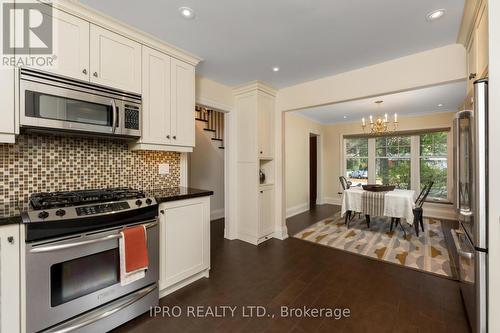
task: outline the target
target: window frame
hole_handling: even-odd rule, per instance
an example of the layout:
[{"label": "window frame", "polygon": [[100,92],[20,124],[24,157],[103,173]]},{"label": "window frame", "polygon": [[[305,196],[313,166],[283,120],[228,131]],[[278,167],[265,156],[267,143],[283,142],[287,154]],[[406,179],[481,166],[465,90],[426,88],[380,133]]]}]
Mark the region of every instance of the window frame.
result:
[{"label": "window frame", "polygon": [[[452,202],[453,194],[453,149],[450,149],[452,144],[452,133],[450,128],[443,128],[441,129],[422,131],[414,131],[409,134],[404,132],[396,133],[386,136],[410,136],[410,173],[411,189],[417,193],[417,196],[420,191],[420,135],[433,132],[447,132],[447,163],[449,172],[447,172],[447,199],[428,197],[427,202],[450,204]],[[376,183],[376,138],[381,136],[366,136],[368,140],[368,183]],[[345,176],[347,168],[346,139],[356,138],[356,135],[349,135],[341,134],[341,149],[342,167],[341,174]],[[358,136],[363,138],[363,135]]]}]

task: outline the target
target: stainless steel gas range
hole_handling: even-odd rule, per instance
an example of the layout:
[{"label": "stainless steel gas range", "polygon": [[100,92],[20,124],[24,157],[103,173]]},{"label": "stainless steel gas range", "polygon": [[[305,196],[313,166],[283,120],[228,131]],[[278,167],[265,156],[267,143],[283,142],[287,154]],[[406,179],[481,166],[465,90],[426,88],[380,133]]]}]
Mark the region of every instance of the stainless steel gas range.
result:
[{"label": "stainless steel gas range", "polygon": [[[158,208],[156,200],[152,197],[146,197],[143,192],[125,188],[46,193],[33,194],[30,198],[31,210],[23,213],[23,221],[25,225],[25,288],[26,332],[105,332],[147,311],[158,303],[158,291],[159,229],[157,216]],[[125,286],[120,285],[119,256],[119,242],[121,228],[140,224],[146,226],[149,264],[145,277]]]}]

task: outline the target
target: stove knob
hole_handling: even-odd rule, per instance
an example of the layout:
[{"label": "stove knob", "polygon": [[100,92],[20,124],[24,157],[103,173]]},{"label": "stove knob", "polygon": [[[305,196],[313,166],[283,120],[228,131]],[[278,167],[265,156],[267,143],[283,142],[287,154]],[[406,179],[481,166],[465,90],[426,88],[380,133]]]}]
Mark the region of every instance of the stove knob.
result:
[{"label": "stove knob", "polygon": [[66,211],[64,209],[60,209],[56,211],[56,215],[60,217],[64,216],[66,213]]},{"label": "stove knob", "polygon": [[147,205],[151,205],[152,203],[152,201],[149,197],[147,200],[146,198],[146,203]]},{"label": "stove knob", "polygon": [[43,211],[39,213],[38,216],[41,219],[46,219],[49,215],[49,213],[45,211]]},{"label": "stove knob", "polygon": [[141,206],[142,204],[142,200],[138,200],[135,202],[137,206]]}]

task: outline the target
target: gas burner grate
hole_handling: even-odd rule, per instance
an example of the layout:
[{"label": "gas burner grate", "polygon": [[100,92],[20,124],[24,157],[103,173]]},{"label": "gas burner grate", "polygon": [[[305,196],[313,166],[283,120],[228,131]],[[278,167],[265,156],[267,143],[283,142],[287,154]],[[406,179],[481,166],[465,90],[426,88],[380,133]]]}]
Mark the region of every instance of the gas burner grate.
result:
[{"label": "gas burner grate", "polygon": [[58,192],[51,192],[35,193],[30,196],[30,204],[33,209],[45,209],[61,207],[75,206],[88,203],[113,201],[126,199],[141,198],[145,197],[145,193],[143,191],[135,189],[123,187],[117,187],[119,188],[96,189]]}]

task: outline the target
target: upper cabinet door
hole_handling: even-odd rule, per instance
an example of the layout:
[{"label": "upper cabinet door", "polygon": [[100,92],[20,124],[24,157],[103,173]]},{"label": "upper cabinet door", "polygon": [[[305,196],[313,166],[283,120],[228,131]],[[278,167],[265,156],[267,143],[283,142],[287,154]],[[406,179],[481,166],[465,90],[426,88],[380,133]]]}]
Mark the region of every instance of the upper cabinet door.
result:
[{"label": "upper cabinet door", "polygon": [[476,39],[474,35],[473,35],[467,49],[467,66],[468,74],[467,93],[468,93],[472,90],[473,86],[473,82],[477,79],[478,75],[477,70],[477,48]]},{"label": "upper cabinet door", "polygon": [[259,92],[258,109],[258,122],[259,126],[258,130],[259,136],[258,134],[259,158],[273,158],[274,147],[274,137],[273,133],[274,125],[274,97],[262,92]]},{"label": "upper cabinet door", "polygon": [[141,93],[141,44],[115,33],[95,25],[91,24],[90,29],[90,81],[115,88],[137,93]]},{"label": "upper cabinet door", "polygon": [[485,5],[480,12],[478,19],[476,31],[477,62],[477,72],[478,70],[477,78],[482,78],[487,76],[488,64],[488,53],[489,49],[488,40],[488,12],[487,5]]},{"label": "upper cabinet door", "polygon": [[185,63],[176,59],[172,58],[171,63],[172,109],[171,117],[172,131],[172,144],[182,146],[194,146],[195,144],[195,84],[195,71],[193,66]]},{"label": "upper cabinet door", "polygon": [[73,78],[88,81],[89,77],[89,35],[90,23],[77,17],[60,10],[48,6],[43,10],[42,8],[42,15],[53,18],[53,49],[54,59],[53,66],[45,66],[40,70],[46,70],[54,73]]},{"label": "upper cabinet door", "polygon": [[171,59],[169,56],[144,46],[143,51],[142,81],[143,83],[142,96],[143,100],[142,133],[142,141],[152,144],[170,144],[172,140],[171,125]]}]

